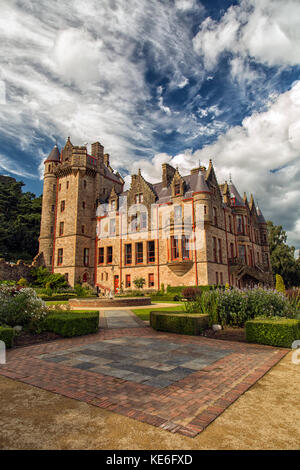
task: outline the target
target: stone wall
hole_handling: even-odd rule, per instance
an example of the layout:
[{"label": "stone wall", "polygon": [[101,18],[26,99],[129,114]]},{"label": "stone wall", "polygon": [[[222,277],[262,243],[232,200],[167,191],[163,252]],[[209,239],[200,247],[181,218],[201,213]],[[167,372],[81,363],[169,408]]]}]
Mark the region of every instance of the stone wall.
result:
[{"label": "stone wall", "polygon": [[16,264],[11,263],[7,262],[2,257],[0,260],[0,280],[13,281],[19,281],[20,278],[24,278],[30,281],[31,277],[30,271],[33,267],[44,266],[44,261],[43,256],[37,255],[34,259],[31,265],[27,264],[21,260],[18,260]]}]

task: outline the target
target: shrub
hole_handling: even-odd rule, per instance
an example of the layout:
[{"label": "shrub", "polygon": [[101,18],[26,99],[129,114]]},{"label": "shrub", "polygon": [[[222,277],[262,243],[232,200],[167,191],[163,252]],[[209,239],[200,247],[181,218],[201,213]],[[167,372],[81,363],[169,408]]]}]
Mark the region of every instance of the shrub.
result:
[{"label": "shrub", "polygon": [[18,286],[22,286],[23,287],[27,286],[28,283],[26,279],[22,277],[22,279],[21,277],[17,283]]},{"label": "shrub", "polygon": [[44,302],[39,298],[34,290],[30,288],[26,288],[5,286],[0,286],[0,324],[3,324],[11,326],[21,325],[33,332],[38,332],[42,321],[45,317],[47,313],[47,310]]},{"label": "shrub", "polygon": [[66,301],[72,298],[76,298],[78,294],[74,293],[57,293],[55,294],[50,296],[43,294],[39,294],[39,297],[44,301]]},{"label": "shrub", "polygon": [[133,282],[136,288],[138,289],[142,289],[146,282],[144,278],[142,277],[138,278],[136,278]]},{"label": "shrub", "polygon": [[156,311],[150,311],[150,324],[153,329],[161,331],[166,331],[175,333],[179,334],[194,335],[199,335],[207,328],[208,324],[208,315],[190,315],[180,312],[162,312]]},{"label": "shrub", "polygon": [[278,317],[272,318],[258,318],[246,322],[246,337],[247,341],[256,343],[282,347],[286,347],[290,348],[293,342],[300,339],[300,320]]},{"label": "shrub", "polygon": [[48,289],[55,290],[68,287],[68,283],[63,275],[56,273],[50,273],[45,267],[41,267],[31,269],[31,274],[33,278],[34,285],[44,287]]},{"label": "shrub", "polygon": [[43,327],[44,331],[51,331],[64,337],[68,337],[79,336],[88,334],[97,333],[99,326],[99,311],[54,311],[47,315],[47,317],[45,318]]},{"label": "shrub", "polygon": [[13,328],[6,326],[0,326],[0,340],[4,342],[6,346],[6,348],[11,348],[13,345],[13,340],[15,332],[13,329]]},{"label": "shrub", "polygon": [[285,294],[290,304],[292,310],[293,310],[297,313],[299,312],[300,308],[300,289],[288,289]]},{"label": "shrub", "polygon": [[160,293],[163,294],[165,293],[165,288],[164,283],[161,283],[161,286]]},{"label": "shrub", "polygon": [[277,291],[282,293],[285,294],[285,285],[282,276],[278,274],[276,274],[276,289]]}]

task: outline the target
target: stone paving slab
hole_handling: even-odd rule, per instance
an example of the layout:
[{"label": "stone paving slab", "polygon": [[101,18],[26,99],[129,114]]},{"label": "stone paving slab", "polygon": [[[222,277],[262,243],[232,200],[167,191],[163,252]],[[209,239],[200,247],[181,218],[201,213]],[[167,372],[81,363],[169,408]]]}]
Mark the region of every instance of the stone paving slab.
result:
[{"label": "stone paving slab", "polygon": [[7,364],[0,366],[0,374],[66,396],[77,399],[170,431],[193,437],[199,433],[286,354],[288,350],[262,346],[156,332],[149,328],[124,328],[122,329],[106,329],[97,334],[62,340],[11,350],[7,352]]}]

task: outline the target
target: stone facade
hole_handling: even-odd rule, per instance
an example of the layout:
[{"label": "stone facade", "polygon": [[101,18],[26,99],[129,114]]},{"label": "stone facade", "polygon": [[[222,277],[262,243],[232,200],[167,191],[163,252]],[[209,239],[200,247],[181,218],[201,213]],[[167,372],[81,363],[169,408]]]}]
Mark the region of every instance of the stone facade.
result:
[{"label": "stone facade", "polygon": [[259,208],[255,206],[253,195],[249,201],[244,193],[243,199],[232,182],[219,185],[211,160],[207,168],[203,166],[193,169],[189,175],[183,176],[178,170],[167,164],[162,164],[162,181],[155,184],[148,183],[139,171],[137,175],[132,175],[131,188],[123,192],[123,178],[110,167],[108,154],[103,154],[103,148],[99,142],[92,145],[91,156],[85,147],[74,147],[69,139],[61,152],[54,148],[45,163],[44,191],[40,243],[40,251],[44,256],[46,264],[52,271],[67,275],[70,285],[82,280],[97,286],[104,292],[134,288],[134,280],[141,277],[145,279],[146,290],[158,290],[162,285],[224,285],[243,286],[257,283],[272,284],[272,280],[266,223]]}]

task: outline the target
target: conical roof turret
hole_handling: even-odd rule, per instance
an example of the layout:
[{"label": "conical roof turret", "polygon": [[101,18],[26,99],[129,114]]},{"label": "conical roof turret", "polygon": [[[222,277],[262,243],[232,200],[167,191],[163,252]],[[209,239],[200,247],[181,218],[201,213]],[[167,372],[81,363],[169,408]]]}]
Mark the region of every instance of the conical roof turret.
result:
[{"label": "conical roof turret", "polygon": [[60,160],[60,154],[59,150],[57,146],[57,144],[54,145],[56,146],[54,146],[46,160],[46,162],[53,161],[59,162]]}]

